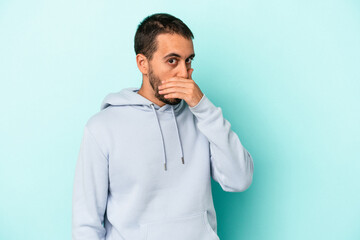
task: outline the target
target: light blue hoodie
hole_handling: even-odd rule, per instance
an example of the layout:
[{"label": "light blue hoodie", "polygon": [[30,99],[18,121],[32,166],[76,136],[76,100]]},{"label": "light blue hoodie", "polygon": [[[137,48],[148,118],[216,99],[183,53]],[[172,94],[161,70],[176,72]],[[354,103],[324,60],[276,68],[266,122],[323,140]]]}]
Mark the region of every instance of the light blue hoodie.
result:
[{"label": "light blue hoodie", "polygon": [[231,130],[229,122],[223,117],[221,108],[216,106],[204,95],[196,106],[190,107],[183,99],[179,104],[159,106],[137,93],[140,88],[130,87],[107,95],[101,105],[101,110],[90,118],[85,125],[75,172],[72,201],[72,240],[218,240],[216,215],[213,203],[211,188],[211,177],[218,182],[224,191],[233,192],[245,191],[252,184],[253,168],[253,161],[251,156],[241,143],[236,133]]}]

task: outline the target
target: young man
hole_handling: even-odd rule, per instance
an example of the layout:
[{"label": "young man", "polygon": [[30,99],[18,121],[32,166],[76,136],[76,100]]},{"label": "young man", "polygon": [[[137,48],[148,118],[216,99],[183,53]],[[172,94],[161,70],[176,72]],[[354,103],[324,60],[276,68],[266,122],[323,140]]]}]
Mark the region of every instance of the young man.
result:
[{"label": "young man", "polygon": [[253,160],[248,151],[244,148],[235,132],[231,130],[229,122],[223,117],[221,108],[214,106],[192,79],[191,61],[195,55],[192,41],[193,35],[189,28],[180,20],[168,14],[155,14],[146,18],[139,24],[135,37],[135,48],[137,65],[143,76],[141,88],[131,87],[107,95],[101,105],[101,111],[92,116],[85,126],[75,173],[73,193],[72,232],[73,240],[146,240],[218,240],[216,216],[211,191],[211,177],[220,184],[224,191],[233,192],[245,191],[252,184],[253,168]]}]

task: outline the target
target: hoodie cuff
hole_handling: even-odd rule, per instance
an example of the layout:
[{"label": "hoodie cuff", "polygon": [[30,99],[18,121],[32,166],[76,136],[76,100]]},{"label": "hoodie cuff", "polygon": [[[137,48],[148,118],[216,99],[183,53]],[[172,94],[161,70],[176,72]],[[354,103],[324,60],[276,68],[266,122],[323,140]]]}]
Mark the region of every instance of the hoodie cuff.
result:
[{"label": "hoodie cuff", "polygon": [[212,113],[216,111],[217,109],[217,107],[209,100],[205,94],[204,94],[198,104],[192,107],[188,106],[191,111],[199,120],[204,119]]}]

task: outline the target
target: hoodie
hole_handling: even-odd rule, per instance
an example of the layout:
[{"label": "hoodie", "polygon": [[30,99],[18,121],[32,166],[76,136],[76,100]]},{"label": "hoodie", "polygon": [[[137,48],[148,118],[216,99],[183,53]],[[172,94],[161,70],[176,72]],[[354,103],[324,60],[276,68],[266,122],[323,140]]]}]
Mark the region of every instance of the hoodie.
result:
[{"label": "hoodie", "polygon": [[183,99],[176,105],[165,104],[161,107],[137,93],[140,88],[130,87],[107,95],[101,104],[100,111],[90,117],[85,125],[75,170],[72,201],[72,240],[218,240],[216,213],[214,207],[211,189],[211,177],[227,192],[243,192],[252,184],[253,170],[253,160],[250,154],[243,146],[236,133],[231,130],[230,124],[223,116],[221,108],[216,106],[204,95],[196,106],[190,107]]}]

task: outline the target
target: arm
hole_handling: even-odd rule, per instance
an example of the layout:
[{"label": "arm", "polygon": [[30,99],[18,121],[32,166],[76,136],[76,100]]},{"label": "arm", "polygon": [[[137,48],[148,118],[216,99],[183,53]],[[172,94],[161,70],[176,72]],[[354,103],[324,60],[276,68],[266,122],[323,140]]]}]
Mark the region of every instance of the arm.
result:
[{"label": "arm", "polygon": [[102,224],[103,224],[107,201],[108,187],[108,164],[107,159],[99,147],[96,141],[90,132],[86,125],[84,131],[75,171],[72,202],[72,240],[104,240],[105,238],[106,231]]},{"label": "arm", "polygon": [[231,130],[231,124],[223,117],[221,108],[212,104],[208,98],[204,94],[198,104],[189,108],[196,117],[197,126],[202,133],[208,138],[210,145],[211,177],[217,182],[218,182],[224,191],[233,192],[239,192],[244,191],[252,184],[253,170],[253,160],[250,154],[242,145],[236,133]]}]

